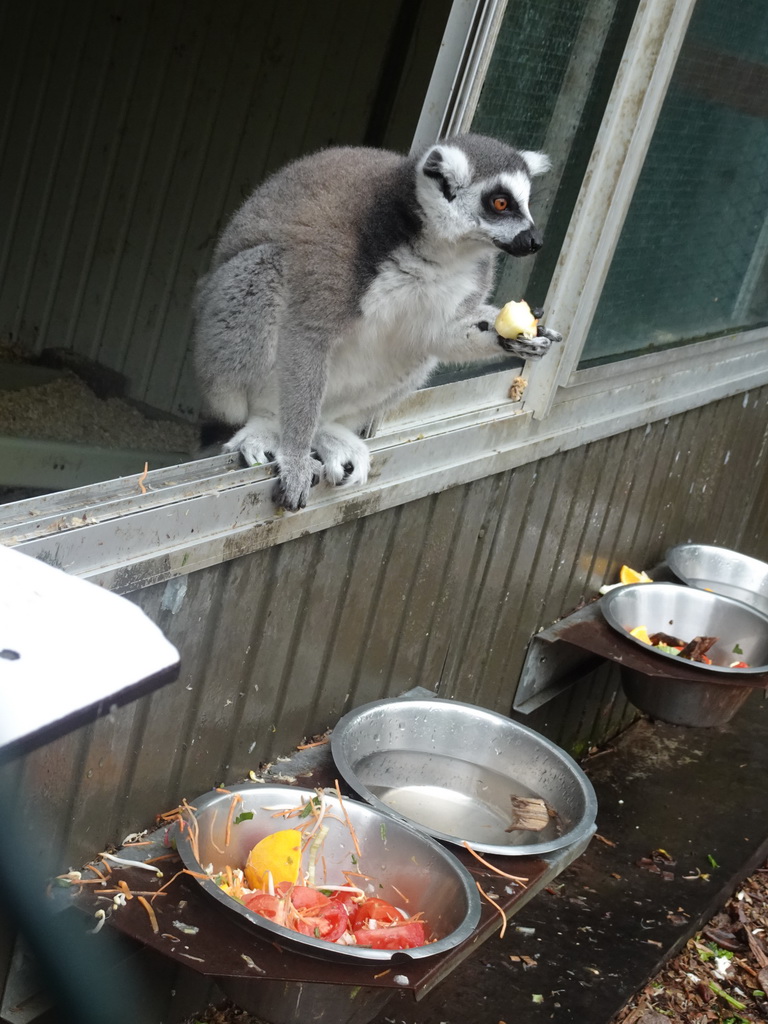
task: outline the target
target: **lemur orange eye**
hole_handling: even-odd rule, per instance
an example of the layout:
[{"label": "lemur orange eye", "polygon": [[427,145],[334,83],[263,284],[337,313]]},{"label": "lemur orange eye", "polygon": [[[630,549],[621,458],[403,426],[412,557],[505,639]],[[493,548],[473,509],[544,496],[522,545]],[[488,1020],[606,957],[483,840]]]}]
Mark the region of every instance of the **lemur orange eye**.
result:
[{"label": "lemur orange eye", "polygon": [[508,207],[509,204],[507,198],[500,196],[493,199],[493,206],[496,211],[501,212],[505,211]]}]

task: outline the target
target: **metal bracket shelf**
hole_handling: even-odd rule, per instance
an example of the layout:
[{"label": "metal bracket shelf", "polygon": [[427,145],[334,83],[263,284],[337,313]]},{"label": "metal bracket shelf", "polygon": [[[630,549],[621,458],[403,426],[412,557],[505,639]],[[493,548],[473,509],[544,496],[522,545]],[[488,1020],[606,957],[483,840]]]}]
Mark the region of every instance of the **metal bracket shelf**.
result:
[{"label": "metal bracket shelf", "polygon": [[525,714],[529,714],[561,693],[600,665],[605,658],[567,641],[564,635],[576,625],[595,621],[601,618],[598,602],[594,602],[560,620],[552,626],[534,635],[530,641],[513,705],[513,710]]},{"label": "metal bracket shelf", "polygon": [[[685,662],[659,658],[655,653],[619,633],[608,624],[602,615],[599,598],[535,635],[530,642],[512,709],[523,714],[528,714],[565,690],[607,659],[647,678],[700,684],[702,680],[699,668]],[[768,688],[768,674],[741,677],[728,674],[709,678],[711,685]],[[665,562],[649,571],[655,582],[677,582]]]}]

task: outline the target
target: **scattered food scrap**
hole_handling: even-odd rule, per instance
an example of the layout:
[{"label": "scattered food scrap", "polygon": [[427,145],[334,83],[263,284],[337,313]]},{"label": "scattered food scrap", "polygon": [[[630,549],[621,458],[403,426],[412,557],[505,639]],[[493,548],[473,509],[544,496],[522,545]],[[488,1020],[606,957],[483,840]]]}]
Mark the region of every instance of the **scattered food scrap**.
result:
[{"label": "scattered food scrap", "polygon": [[639,572],[626,565],[622,565],[619,572],[619,583],[602,585],[599,589],[600,594],[605,594],[617,587],[630,584],[645,583],[653,582],[651,578],[644,570]]},{"label": "scattered food scrap", "polygon": [[519,831],[531,831],[538,832],[546,828],[552,819],[556,817],[556,812],[546,804],[544,800],[537,798],[528,798],[511,795],[512,809],[512,823],[505,830],[506,832]]},{"label": "scattered food scrap", "polygon": [[617,844],[613,841],[605,837],[598,833],[595,833],[594,838],[606,845],[615,848]]},{"label": "scattered food scrap", "polygon": [[[639,625],[629,630],[630,635],[641,642],[650,646],[661,653],[712,666],[713,661],[708,655],[709,650],[718,642],[719,637],[705,636],[697,636],[687,642],[677,637],[662,631],[650,633],[645,625]],[[744,669],[750,667],[748,663],[742,660],[737,660],[729,663],[727,667],[737,669]],[[743,653],[737,643],[734,648],[734,652]]]},{"label": "scattered food scrap", "polygon": [[511,401],[516,402],[521,401],[528,384],[527,380],[520,376],[515,376],[509,390],[508,395]]}]

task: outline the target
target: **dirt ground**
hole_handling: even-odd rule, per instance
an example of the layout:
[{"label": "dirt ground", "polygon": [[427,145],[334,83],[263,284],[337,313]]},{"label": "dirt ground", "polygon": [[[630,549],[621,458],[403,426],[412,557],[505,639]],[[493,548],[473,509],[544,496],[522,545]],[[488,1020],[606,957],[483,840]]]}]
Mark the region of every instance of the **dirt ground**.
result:
[{"label": "dirt ground", "polygon": [[[644,988],[630,999],[610,1024],[765,1024],[768,1017],[768,862],[742,884],[728,902]],[[226,1003],[202,1010],[186,1020],[185,1024],[264,1024],[261,1020]]]},{"label": "dirt ground", "polygon": [[642,990],[629,1000],[611,1024],[735,1024],[768,1022],[768,863],[745,881],[723,908]]}]

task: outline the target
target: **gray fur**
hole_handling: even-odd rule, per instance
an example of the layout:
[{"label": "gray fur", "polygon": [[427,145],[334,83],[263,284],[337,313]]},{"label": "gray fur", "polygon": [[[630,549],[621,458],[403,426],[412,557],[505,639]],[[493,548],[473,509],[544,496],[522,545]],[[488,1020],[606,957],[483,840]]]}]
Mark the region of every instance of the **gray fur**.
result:
[{"label": "gray fur", "polygon": [[[501,339],[492,327],[498,310],[486,304],[499,249],[522,256],[539,245],[526,203],[530,177],[548,166],[542,154],[520,152],[492,139],[471,135],[444,140],[421,154],[407,157],[377,149],[333,148],[293,162],[264,182],[231,218],[215,249],[210,272],[200,282],[196,298],[196,365],[208,409],[213,415],[239,429],[224,448],[241,452],[249,464],[276,460],[280,471],[274,500],[289,511],[304,507],[313,482],[322,476],[331,484],[365,482],[369,466],[368,450],[358,434],[369,420],[420,385],[437,362],[491,358],[503,351],[526,358],[540,358],[560,335],[540,326],[538,339]],[[503,216],[492,207],[490,198],[503,188],[511,199]]]}]

